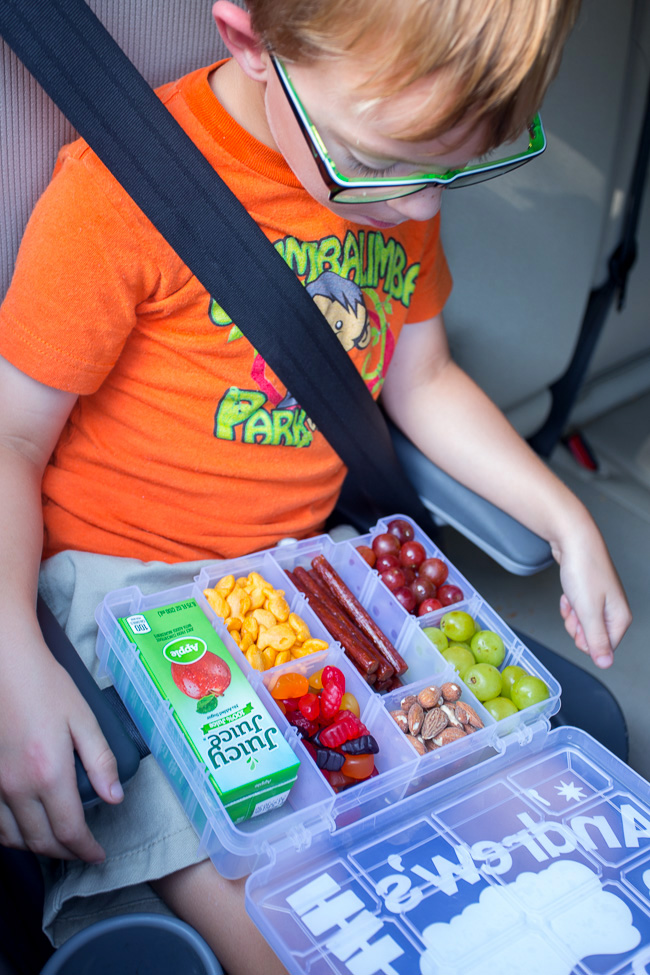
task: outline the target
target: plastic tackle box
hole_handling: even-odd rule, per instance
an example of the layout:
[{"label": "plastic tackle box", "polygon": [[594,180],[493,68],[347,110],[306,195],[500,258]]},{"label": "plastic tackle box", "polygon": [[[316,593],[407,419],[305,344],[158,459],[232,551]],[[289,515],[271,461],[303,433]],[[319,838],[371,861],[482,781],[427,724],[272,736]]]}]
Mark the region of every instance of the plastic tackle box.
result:
[{"label": "plastic tackle box", "polygon": [[[209,566],[189,585],[149,596],[134,587],[110,593],[98,608],[98,657],[175,789],[217,869],[229,878],[246,876],[249,913],[291,973],[317,973],[457,975],[565,975],[640,975],[650,968],[650,786],[586,734],[571,727],[550,731],[550,718],[559,708],[561,687],[472,586],[415,525],[415,538],[449,565],[449,582],[459,585],[466,598],[452,608],[466,608],[484,628],[497,631],[506,642],[506,664],[519,664],[545,681],[550,693],[546,700],[497,723],[458,678],[421,629],[436,622],[449,607],[419,618],[407,613],[355,549],[386,529],[389,519],[380,521],[369,535],[337,543],[324,535]],[[194,597],[237,660],[301,763],[296,782],[283,806],[234,825],[210,784],[208,770],[198,762],[119,624],[119,618]],[[322,553],[409,663],[401,689],[379,696],[362,678],[333,639],[326,650],[263,672],[253,671],[202,593],[225,575],[245,576],[254,570],[285,593],[292,609],[305,619],[313,635],[329,639],[328,633],[284,572],[310,563]],[[328,663],[338,665],[361,706],[361,717],[379,744],[375,776],[336,795],[269,693],[279,674],[297,670],[308,675]],[[483,730],[419,756],[388,713],[406,693],[454,679],[463,687],[462,697],[484,720]]]}]

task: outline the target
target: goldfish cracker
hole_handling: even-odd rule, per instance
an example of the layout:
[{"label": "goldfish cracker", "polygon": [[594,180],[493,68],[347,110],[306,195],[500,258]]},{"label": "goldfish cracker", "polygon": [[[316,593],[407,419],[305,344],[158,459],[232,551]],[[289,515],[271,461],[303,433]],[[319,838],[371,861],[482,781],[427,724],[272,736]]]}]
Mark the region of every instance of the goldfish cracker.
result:
[{"label": "goldfish cracker", "polygon": [[257,645],[260,650],[264,650],[268,645],[277,650],[285,651],[291,649],[295,642],[295,635],[289,625],[285,623],[279,623],[270,627],[258,636]]},{"label": "goldfish cracker", "polygon": [[292,647],[291,651],[291,655],[292,659],[299,659],[306,656],[310,655],[315,651],[308,645],[311,641],[307,641],[303,644]]},{"label": "goldfish cracker", "polygon": [[303,642],[303,648],[306,652],[302,655],[305,655],[328,649],[328,644],[326,641],[316,638],[311,637]]},{"label": "goldfish cracker", "polygon": [[251,637],[252,642],[256,642],[259,632],[259,624],[253,615],[249,613],[242,621],[241,629],[243,634],[247,634]]},{"label": "goldfish cracker", "polygon": [[230,635],[237,645],[241,646],[242,639],[240,631],[234,628],[230,633]]},{"label": "goldfish cracker", "polygon": [[223,619],[227,619],[230,615],[230,608],[222,594],[215,589],[205,589],[203,592],[206,599],[216,615]]},{"label": "goldfish cracker", "polygon": [[227,575],[217,582],[214,589],[225,598],[231,592],[235,585],[235,580],[233,575]]},{"label": "goldfish cracker", "polygon": [[226,627],[230,633],[235,630],[241,631],[242,627],[242,620],[234,616],[230,616],[226,621]]},{"label": "goldfish cracker", "polygon": [[310,638],[310,631],[305,621],[300,616],[295,613],[289,613],[288,622],[296,634],[296,640],[301,643]]},{"label": "goldfish cracker", "polygon": [[278,622],[284,623],[288,620],[290,613],[290,609],[289,605],[284,597],[284,591],[280,590],[272,590],[264,604],[265,608],[274,614]]},{"label": "goldfish cracker", "polygon": [[253,644],[246,652],[245,656],[252,668],[258,671],[264,671],[265,669],[263,656],[259,649]]},{"label": "goldfish cracker", "polygon": [[276,625],[277,621],[273,613],[266,609],[261,608],[253,610],[252,615],[260,627],[269,628]]},{"label": "goldfish cracker", "polygon": [[241,632],[240,637],[240,649],[245,653],[249,647],[257,645],[249,633]]},{"label": "goldfish cracker", "polygon": [[249,594],[244,591],[240,586],[236,585],[226,598],[228,604],[232,615],[242,619],[250,609],[251,601]]},{"label": "goldfish cracker", "polygon": [[251,600],[251,610],[262,608],[267,597],[267,591],[260,587],[252,588],[248,590]]},{"label": "goldfish cracker", "polygon": [[262,657],[264,662],[264,668],[265,670],[269,669],[274,666],[275,666],[278,653],[274,648],[269,646],[270,647],[266,647],[262,653]]},{"label": "goldfish cracker", "polygon": [[268,595],[269,593],[273,591],[273,586],[258,573],[253,571],[247,576],[247,582],[251,589],[260,589]]},{"label": "goldfish cracker", "polygon": [[278,666],[287,662],[291,659],[291,654],[289,650],[285,651],[278,651],[275,658],[275,666]]},{"label": "goldfish cracker", "polygon": [[247,577],[240,577],[235,580],[235,586],[245,590],[247,585]]}]

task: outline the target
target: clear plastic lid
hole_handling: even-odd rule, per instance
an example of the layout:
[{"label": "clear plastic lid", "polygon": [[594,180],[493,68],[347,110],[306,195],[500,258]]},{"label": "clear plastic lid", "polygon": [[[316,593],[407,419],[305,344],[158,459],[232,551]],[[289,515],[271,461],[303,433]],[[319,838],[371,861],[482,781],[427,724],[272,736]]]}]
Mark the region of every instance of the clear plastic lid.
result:
[{"label": "clear plastic lid", "polygon": [[307,856],[287,856],[252,874],[247,883],[248,912],[290,972],[413,975],[637,975],[650,971],[650,785],[584,732],[565,727],[535,736],[525,747],[512,742],[502,754],[416,793],[312,846]]}]

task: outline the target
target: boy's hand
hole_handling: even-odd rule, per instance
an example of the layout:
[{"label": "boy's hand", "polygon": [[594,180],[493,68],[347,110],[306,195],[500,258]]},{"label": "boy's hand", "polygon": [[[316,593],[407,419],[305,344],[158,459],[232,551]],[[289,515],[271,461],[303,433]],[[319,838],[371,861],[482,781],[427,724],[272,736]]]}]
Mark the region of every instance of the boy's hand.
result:
[{"label": "boy's hand", "polygon": [[5,659],[0,696],[0,844],[64,859],[79,858],[88,862],[102,862],[106,856],[87,826],[77,786],[73,753],[76,749],[98,795],[108,803],[118,803],[123,797],[115,759],[89,707],[70,678],[44,647],[45,653],[13,654]]},{"label": "boy's hand", "polygon": [[613,653],[630,624],[632,618],[627,600],[602,538],[595,525],[587,524],[571,535],[563,547],[553,545],[553,553],[560,566],[560,575],[563,591],[560,601],[560,611],[566,629],[578,649],[590,655],[599,668],[608,668],[613,662]]}]

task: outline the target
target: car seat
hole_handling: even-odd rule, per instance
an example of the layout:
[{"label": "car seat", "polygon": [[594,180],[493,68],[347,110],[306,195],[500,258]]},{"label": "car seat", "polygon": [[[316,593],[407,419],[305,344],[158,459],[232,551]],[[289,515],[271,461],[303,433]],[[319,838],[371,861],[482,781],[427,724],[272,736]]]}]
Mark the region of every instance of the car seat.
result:
[{"label": "car seat", "polygon": [[[591,282],[598,273],[604,225],[608,227],[619,104],[628,82],[624,67],[639,3],[623,0],[614,12],[605,0],[586,0],[582,21],[570,42],[561,73],[549,96],[546,119],[551,147],[529,176],[525,169],[506,180],[452,195],[445,202],[443,237],[457,283],[447,316],[455,356],[500,404],[524,436],[536,429],[548,404],[548,386],[566,364]],[[46,185],[60,145],[74,137],[70,126],[9,50],[2,43],[2,110],[0,114],[0,177],[5,213],[4,232],[0,240],[0,297],[8,285],[20,237],[35,200]],[[90,5],[153,86],[223,56],[218,34],[211,26],[209,5],[190,0],[151,0],[146,5],[134,0],[91,0]],[[459,527],[511,571],[531,573],[550,563],[547,544],[437,471],[396,433],[396,442],[409,474],[439,520]],[[580,725],[585,719],[576,704],[584,693],[604,692],[610,710],[612,732],[596,729],[622,758],[627,746],[619,708],[599,681],[569,664],[559,721]],[[591,77],[596,78],[602,59],[590,27],[602,16],[611,22],[609,59],[615,66],[617,84],[608,86],[605,100],[594,107]],[[27,915],[39,903],[38,876],[32,859],[3,849],[0,865],[26,881]],[[25,950],[33,949],[29,971],[37,971],[46,950],[33,927],[26,932]],[[537,356],[530,357],[530,337],[523,338],[522,321],[537,335],[551,323],[554,335],[540,342]],[[561,659],[522,636],[549,669],[557,674]],[[585,106],[565,97],[577,82],[584,86]],[[489,286],[495,277],[504,283],[498,290]],[[486,247],[484,229],[488,229],[490,246]],[[591,71],[584,80],[584,61]],[[578,681],[581,693],[571,695]]]}]

